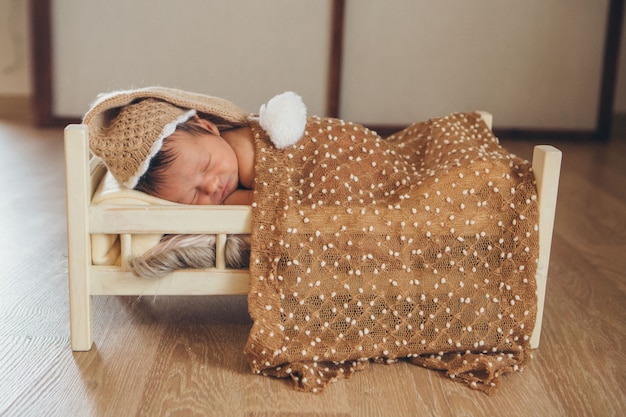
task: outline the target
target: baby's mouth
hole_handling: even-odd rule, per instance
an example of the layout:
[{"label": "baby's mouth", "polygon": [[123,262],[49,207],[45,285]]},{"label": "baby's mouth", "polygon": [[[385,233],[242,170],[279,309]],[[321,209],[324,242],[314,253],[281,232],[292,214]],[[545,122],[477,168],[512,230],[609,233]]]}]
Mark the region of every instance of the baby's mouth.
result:
[{"label": "baby's mouth", "polygon": [[222,189],[220,198],[222,202],[223,202],[230,192],[230,188],[232,180],[229,179],[226,183]]}]

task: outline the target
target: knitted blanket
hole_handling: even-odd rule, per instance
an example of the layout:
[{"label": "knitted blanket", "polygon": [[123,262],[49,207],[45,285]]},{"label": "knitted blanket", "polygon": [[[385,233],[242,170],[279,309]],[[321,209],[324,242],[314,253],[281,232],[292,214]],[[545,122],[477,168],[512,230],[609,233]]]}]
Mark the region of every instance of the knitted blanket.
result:
[{"label": "knitted blanket", "polygon": [[444,370],[449,377],[491,394],[495,391],[504,373],[520,370],[530,358],[529,340],[536,318],[535,272],[538,255],[538,209],[534,179],[529,163],[505,151],[477,113],[457,114],[416,124],[386,139],[361,126],[334,119],[309,117],[304,137],[295,145],[278,151],[255,123],[251,124],[256,137],[256,176],[250,268],[249,312],[254,322],[245,351],[253,372],[292,379],[297,389],[318,392],[333,380],[351,375],[373,361],[391,363],[401,359],[430,368]]}]

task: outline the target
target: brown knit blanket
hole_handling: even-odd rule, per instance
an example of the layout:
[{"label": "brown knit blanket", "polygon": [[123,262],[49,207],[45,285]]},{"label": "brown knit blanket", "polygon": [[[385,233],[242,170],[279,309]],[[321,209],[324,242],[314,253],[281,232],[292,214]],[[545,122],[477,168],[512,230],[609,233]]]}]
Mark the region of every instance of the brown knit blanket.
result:
[{"label": "brown knit blanket", "polygon": [[291,378],[298,389],[318,392],[334,379],[347,377],[372,361],[390,363],[402,358],[425,367],[443,370],[452,378],[489,393],[494,393],[503,374],[521,369],[530,359],[529,342],[536,318],[535,272],[538,253],[538,210],[534,180],[529,163],[505,151],[477,113],[457,114],[413,125],[385,140],[362,126],[335,119],[309,118],[305,135],[295,146],[278,151],[259,127],[252,124],[257,140],[255,200],[253,210],[249,310],[254,322],[245,351],[254,373]]}]

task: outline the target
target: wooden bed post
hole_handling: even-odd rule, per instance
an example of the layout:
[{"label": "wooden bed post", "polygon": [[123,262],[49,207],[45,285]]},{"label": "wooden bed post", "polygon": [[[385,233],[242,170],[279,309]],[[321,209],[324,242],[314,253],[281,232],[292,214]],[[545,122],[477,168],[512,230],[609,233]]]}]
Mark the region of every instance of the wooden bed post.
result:
[{"label": "wooden bed post", "polygon": [[537,184],[539,209],[540,216],[539,221],[539,258],[536,276],[537,286],[537,319],[530,342],[532,348],[538,348],[540,339],[543,315],[549,262],[553,230],[556,206],[562,154],[557,148],[547,145],[539,145],[534,148],[532,165]]},{"label": "wooden bed post", "polygon": [[91,246],[88,221],[91,192],[90,171],[88,141],[88,127],[83,125],[69,125],[65,129],[66,186],[67,210],[68,260],[70,327],[71,348],[75,351],[86,351],[92,348],[92,297],[90,293],[89,282],[91,259]]}]

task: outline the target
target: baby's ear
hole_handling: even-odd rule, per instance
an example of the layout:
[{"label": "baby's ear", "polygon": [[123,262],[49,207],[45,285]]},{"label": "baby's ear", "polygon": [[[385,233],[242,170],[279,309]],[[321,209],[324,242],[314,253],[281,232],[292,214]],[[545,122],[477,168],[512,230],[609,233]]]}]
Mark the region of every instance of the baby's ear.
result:
[{"label": "baby's ear", "polygon": [[197,114],[193,116],[193,120],[199,125],[210,131],[212,133],[219,136],[220,134],[218,127],[212,122],[206,119],[199,117]]}]

